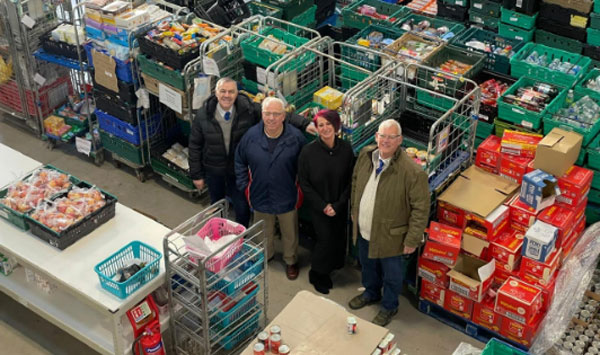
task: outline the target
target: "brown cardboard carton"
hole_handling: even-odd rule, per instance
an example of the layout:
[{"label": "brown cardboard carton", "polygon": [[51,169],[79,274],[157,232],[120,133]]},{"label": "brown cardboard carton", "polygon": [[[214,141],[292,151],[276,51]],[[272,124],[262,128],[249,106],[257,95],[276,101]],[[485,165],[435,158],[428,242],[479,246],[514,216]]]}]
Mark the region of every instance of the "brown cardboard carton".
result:
[{"label": "brown cardboard carton", "polygon": [[95,81],[99,84],[115,92],[119,92],[118,84],[118,80],[116,74],[116,64],[114,59],[110,56],[100,52],[92,49],[92,55],[93,61],[95,68]]},{"label": "brown cardboard carton", "polygon": [[582,143],[582,136],[577,133],[568,131],[558,128],[554,128],[539,142],[534,163],[534,168],[544,171],[558,177],[563,176],[568,169],[575,163],[579,155]]},{"label": "brown cardboard carton", "polygon": [[452,291],[480,303],[491,285],[495,268],[495,261],[486,262],[471,256],[461,254],[454,268],[447,273],[450,278],[449,289]]}]

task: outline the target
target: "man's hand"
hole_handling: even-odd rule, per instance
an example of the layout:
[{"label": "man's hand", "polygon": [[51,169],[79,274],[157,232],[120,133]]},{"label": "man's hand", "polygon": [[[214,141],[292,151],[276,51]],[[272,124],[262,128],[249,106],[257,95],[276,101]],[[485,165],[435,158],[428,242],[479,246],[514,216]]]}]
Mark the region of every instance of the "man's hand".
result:
[{"label": "man's hand", "polygon": [[416,249],[415,247],[411,247],[405,246],[404,249],[404,254],[412,254]]},{"label": "man's hand", "polygon": [[313,135],[317,135],[317,130],[315,125],[314,122],[312,122],[305,128],[306,132]]},{"label": "man's hand", "polygon": [[336,213],[331,204],[327,204],[323,211],[326,215],[330,217],[334,217],[336,214]]},{"label": "man's hand", "polygon": [[205,182],[204,179],[201,179],[197,180],[193,180],[193,182],[196,187],[199,191],[201,191],[203,190],[205,186]]}]

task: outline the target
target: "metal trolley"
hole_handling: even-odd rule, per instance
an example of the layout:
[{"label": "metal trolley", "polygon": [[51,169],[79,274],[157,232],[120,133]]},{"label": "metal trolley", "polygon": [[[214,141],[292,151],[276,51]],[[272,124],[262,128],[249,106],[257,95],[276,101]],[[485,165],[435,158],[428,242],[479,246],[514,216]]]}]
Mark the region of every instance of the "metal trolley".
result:
[{"label": "metal trolley", "polygon": [[[266,274],[267,266],[264,238],[264,227],[262,221],[250,227],[218,251],[198,262],[192,261],[191,255],[186,248],[183,238],[194,237],[214,218],[228,218],[228,204],[224,199],[205,209],[176,228],[164,238],[164,252],[169,293],[170,330],[177,354],[206,354],[239,353],[247,343],[258,331],[267,325],[268,286]],[[221,270],[215,273],[208,270],[219,263],[219,254],[238,243],[242,243],[240,250]]]}]

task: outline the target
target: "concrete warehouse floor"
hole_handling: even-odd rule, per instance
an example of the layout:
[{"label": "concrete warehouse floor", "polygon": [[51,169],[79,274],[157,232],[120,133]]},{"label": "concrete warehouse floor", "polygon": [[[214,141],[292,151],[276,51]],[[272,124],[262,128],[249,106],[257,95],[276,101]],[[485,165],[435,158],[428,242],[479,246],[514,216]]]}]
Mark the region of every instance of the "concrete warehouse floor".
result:
[{"label": "concrete warehouse floor", "polygon": [[[186,194],[168,186],[158,176],[142,183],[137,180],[133,171],[125,167],[118,169],[109,160],[100,167],[95,166],[88,158],[76,152],[73,145],[60,145],[52,151],[47,149],[44,142],[10,122],[10,118],[2,117],[0,121],[0,142],[17,150],[43,163],[49,163],[98,186],[116,195],[120,203],[155,217],[158,221],[169,227],[175,227],[208,204],[206,198],[197,203],[190,201]],[[4,294],[0,292],[0,354],[23,355],[52,354],[95,354],[93,350]],[[412,294],[401,297],[399,313],[389,325],[389,330],[395,334],[403,354],[451,354],[460,342],[468,342],[476,346],[483,347],[481,343],[421,313],[415,308],[416,300]],[[308,271],[310,263],[310,251],[301,247],[300,254],[301,272],[297,281],[286,280],[283,262],[279,256],[269,264],[269,320],[278,314],[299,290],[306,289],[316,293],[308,281]],[[347,302],[360,291],[360,271],[354,266],[348,265],[333,275],[334,287],[326,297],[347,307]],[[354,313],[363,319],[371,320],[377,312],[377,306],[369,306]]]}]

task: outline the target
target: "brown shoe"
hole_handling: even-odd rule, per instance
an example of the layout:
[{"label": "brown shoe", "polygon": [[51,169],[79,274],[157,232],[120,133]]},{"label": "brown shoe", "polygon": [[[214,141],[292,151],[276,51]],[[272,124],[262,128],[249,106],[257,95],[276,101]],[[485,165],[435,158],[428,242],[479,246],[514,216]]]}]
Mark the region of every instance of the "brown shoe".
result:
[{"label": "brown shoe", "polygon": [[299,274],[299,269],[297,264],[292,264],[294,265],[287,265],[286,268],[286,275],[289,280],[296,280]]}]

